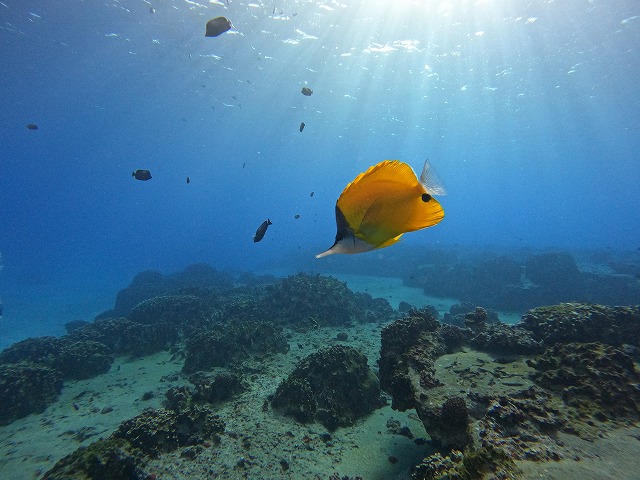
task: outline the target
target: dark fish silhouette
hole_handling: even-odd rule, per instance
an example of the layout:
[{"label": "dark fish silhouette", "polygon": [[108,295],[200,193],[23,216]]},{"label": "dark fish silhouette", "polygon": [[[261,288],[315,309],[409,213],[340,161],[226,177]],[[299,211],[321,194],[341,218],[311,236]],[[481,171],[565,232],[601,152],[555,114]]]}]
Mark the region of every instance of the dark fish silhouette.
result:
[{"label": "dark fish silhouette", "polygon": [[190,178],[188,175],[186,178],[186,183],[189,184],[190,182]]},{"label": "dark fish silhouette", "polygon": [[305,123],[303,121],[300,125],[299,130],[301,132],[303,131],[305,127]]},{"label": "dark fish silhouette", "polygon": [[312,191],[310,194],[310,197],[313,197],[315,192]]},{"label": "dark fish silhouette", "polygon": [[307,87],[303,87],[301,91],[302,94],[306,96],[311,96],[313,93],[312,89],[311,89]]},{"label": "dark fish silhouette", "polygon": [[39,127],[35,124],[28,124],[27,123],[26,128],[32,130],[37,130],[38,128]]},{"label": "dark fish silhouette", "polygon": [[139,169],[133,172],[132,175],[136,180],[139,180],[146,181],[152,178],[152,177],[149,170],[145,170]]},{"label": "dark fish silhouette", "polygon": [[265,221],[259,226],[253,239],[254,243],[262,240],[267,230],[269,225],[272,225],[272,222],[268,219]]},{"label": "dark fish silhouette", "polygon": [[216,37],[227,31],[232,27],[232,23],[228,19],[224,17],[217,17],[208,21],[206,25],[206,30],[205,37]]},{"label": "dark fish silhouette", "polygon": [[296,214],[294,217],[295,219],[299,219],[300,218],[300,214]]}]

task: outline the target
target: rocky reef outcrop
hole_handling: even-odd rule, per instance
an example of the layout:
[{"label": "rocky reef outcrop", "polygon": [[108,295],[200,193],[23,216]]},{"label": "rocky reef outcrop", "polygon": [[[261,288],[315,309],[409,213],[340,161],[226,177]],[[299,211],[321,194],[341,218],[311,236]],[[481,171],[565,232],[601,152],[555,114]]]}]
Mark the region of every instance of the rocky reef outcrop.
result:
[{"label": "rocky reef outcrop", "polygon": [[557,460],[571,453],[558,438],[559,431],[591,440],[610,427],[638,420],[640,408],[640,374],[628,347],[636,342],[633,332],[638,333],[637,307],[606,307],[582,304],[562,304],[533,309],[515,326],[487,322],[481,308],[466,315],[465,327],[441,325],[429,311],[414,311],[383,329],[380,366],[381,385],[393,398],[392,407],[399,410],[414,409],[440,453],[427,458],[416,470],[413,478],[470,478],[465,459],[478,455],[485,459],[490,472],[514,472],[512,459],[539,461]]},{"label": "rocky reef outcrop", "polygon": [[5,425],[33,413],[39,413],[56,400],[61,391],[63,382],[59,371],[47,366],[30,362],[19,362],[15,363],[0,364],[0,425]]},{"label": "rocky reef outcrop", "polygon": [[279,385],[270,403],[274,408],[304,423],[314,421],[321,423],[329,430],[353,425],[356,420],[370,413],[383,404],[378,379],[368,366],[366,357],[355,348],[339,345],[321,350],[303,359],[289,376]]}]

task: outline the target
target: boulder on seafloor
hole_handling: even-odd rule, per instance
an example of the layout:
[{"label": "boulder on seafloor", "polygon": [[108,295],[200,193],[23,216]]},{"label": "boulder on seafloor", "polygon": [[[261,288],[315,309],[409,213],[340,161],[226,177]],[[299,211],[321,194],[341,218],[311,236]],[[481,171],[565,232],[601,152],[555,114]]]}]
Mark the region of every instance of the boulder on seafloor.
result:
[{"label": "boulder on seafloor", "polygon": [[222,419],[207,407],[191,405],[186,410],[157,409],[146,409],[139,415],[122,423],[114,433],[112,437],[125,439],[134,447],[151,457],[156,458],[159,454],[173,451],[179,447],[199,444],[207,440],[219,440],[218,435],[224,431],[225,425]]},{"label": "boulder on seafloor", "polygon": [[260,356],[288,352],[289,345],[282,333],[282,327],[266,321],[245,320],[230,324],[216,324],[191,335],[186,342],[186,356],[183,370],[186,374],[202,370],[208,370],[213,367],[226,366],[237,360],[245,358],[250,355]]},{"label": "boulder on seafloor", "polygon": [[[485,447],[474,451],[466,451],[452,450],[449,454],[444,456],[440,453],[435,453],[426,458],[416,466],[411,478],[415,480],[483,479],[484,478],[503,479],[518,478],[520,471],[510,457],[502,450],[491,447]],[[487,478],[487,474],[492,475]]]},{"label": "boulder on seafloor", "polygon": [[545,352],[529,362],[536,370],[532,377],[541,386],[560,393],[565,403],[577,408],[582,415],[589,415],[598,420],[615,420],[621,418],[640,420],[640,375],[635,366],[633,358],[615,347],[598,343],[572,343],[568,344],[557,344],[549,348]]},{"label": "boulder on seafloor", "polygon": [[261,302],[261,311],[265,317],[277,324],[284,324],[291,328],[298,330],[305,330],[325,326],[348,326],[355,322],[374,322],[388,320],[393,314],[393,310],[387,301],[383,299],[374,299],[366,293],[355,293],[350,290],[345,283],[331,277],[301,273],[296,275],[284,278],[281,282],[266,286],[266,295]]},{"label": "boulder on seafloor", "polygon": [[209,265],[201,264],[194,264],[179,272],[167,276],[155,271],[144,271],[135,276],[130,285],[117,294],[114,308],[99,315],[95,318],[103,318],[127,316],[134,307],[145,300],[175,292],[180,289],[196,287],[208,289],[212,291],[223,291],[233,288],[233,276],[228,273],[219,271]]},{"label": "boulder on seafloor", "polygon": [[65,337],[57,367],[62,372],[64,379],[87,379],[108,372],[114,360],[111,349],[102,343],[88,340],[80,341],[71,341]]},{"label": "boulder on seafloor", "polygon": [[197,402],[215,403],[226,401],[244,391],[246,388],[241,374],[232,372],[223,372],[214,375],[202,372],[198,372],[189,377],[189,381],[194,384],[195,388],[193,395],[193,400]]},{"label": "boulder on seafloor", "polygon": [[368,365],[366,357],[359,351],[351,347],[337,345],[319,351],[303,359],[289,376],[279,385],[271,402],[273,407],[303,423],[316,421],[322,424],[329,430],[353,425],[358,418],[364,417],[383,404],[378,379]]},{"label": "boulder on seafloor", "polygon": [[437,332],[440,327],[439,323],[428,309],[410,311],[407,317],[397,320],[383,329],[382,334],[381,357],[379,362],[380,382],[382,389],[392,395],[392,408],[402,411],[416,407],[419,394],[412,380],[414,376],[418,378],[421,386],[427,388],[439,384],[435,377],[434,360],[446,352],[447,348],[442,337]]},{"label": "boulder on seafloor", "polygon": [[32,413],[41,413],[48,406],[56,401],[62,389],[62,380],[60,372],[50,367],[29,362],[19,362],[0,365],[0,425],[7,425],[15,420],[26,416]]},{"label": "boulder on seafloor", "polygon": [[446,399],[440,407],[432,404],[423,404],[418,407],[417,412],[427,431],[440,447],[447,449],[452,449],[463,450],[472,444],[473,440],[469,428],[469,417],[468,410],[465,399],[460,396],[454,396]]},{"label": "boulder on seafloor", "polygon": [[152,478],[152,474],[146,474],[143,470],[151,458],[156,458],[162,453],[171,452],[181,447],[196,446],[208,441],[219,442],[219,435],[224,432],[225,425],[222,419],[207,407],[188,405],[182,410],[160,409],[147,409],[137,416],[121,423],[118,429],[107,438],[96,441],[85,447],[81,447],[59,461],[43,476],[43,480],[82,479],[139,480]]},{"label": "boulder on seafloor", "polygon": [[548,346],[558,343],[583,342],[598,342],[616,346],[624,344],[630,344],[640,347],[640,306],[620,306],[610,307],[601,305],[581,303],[562,303],[557,305],[537,307],[526,312],[518,325],[532,332],[534,339]]},{"label": "boulder on seafloor", "polygon": [[63,379],[86,379],[107,372],[114,360],[111,349],[101,342],[84,339],[80,339],[70,336],[65,336],[60,338],[50,337],[30,338],[14,344],[0,353],[0,364],[23,362],[28,362],[45,366],[59,371]]},{"label": "boulder on seafloor", "polygon": [[133,448],[127,440],[111,437],[106,439],[102,439],[92,443],[88,446],[79,448],[56,463],[53,468],[44,474],[41,480],[67,480],[71,479],[84,480],[95,480],[99,479],[112,480],[122,479],[133,480],[144,480],[149,478],[142,468],[146,463],[144,456],[140,450]]}]

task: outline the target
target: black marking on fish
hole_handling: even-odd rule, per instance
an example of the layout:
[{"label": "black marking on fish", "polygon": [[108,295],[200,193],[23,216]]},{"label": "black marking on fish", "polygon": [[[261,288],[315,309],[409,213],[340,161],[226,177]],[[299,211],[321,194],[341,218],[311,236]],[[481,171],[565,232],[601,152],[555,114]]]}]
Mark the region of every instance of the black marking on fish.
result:
[{"label": "black marking on fish", "polygon": [[423,193],[421,199],[422,197],[422,201],[426,203],[430,201],[433,198],[427,193]]}]

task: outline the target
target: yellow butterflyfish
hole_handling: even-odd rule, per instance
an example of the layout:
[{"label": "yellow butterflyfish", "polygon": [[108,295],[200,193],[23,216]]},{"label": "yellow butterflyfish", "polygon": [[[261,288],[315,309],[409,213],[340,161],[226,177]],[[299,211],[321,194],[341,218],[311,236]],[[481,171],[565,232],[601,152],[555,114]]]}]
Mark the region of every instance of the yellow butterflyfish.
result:
[{"label": "yellow butterflyfish", "polygon": [[443,195],[445,191],[427,160],[419,179],[409,164],[396,160],[385,160],[363,172],[347,185],[338,199],[335,207],[337,230],[334,244],[326,251],[317,255],[316,258],[338,253],[345,254],[361,253],[390,246],[397,242],[404,233],[423,229],[438,224],[444,217],[443,207],[432,195]]}]

